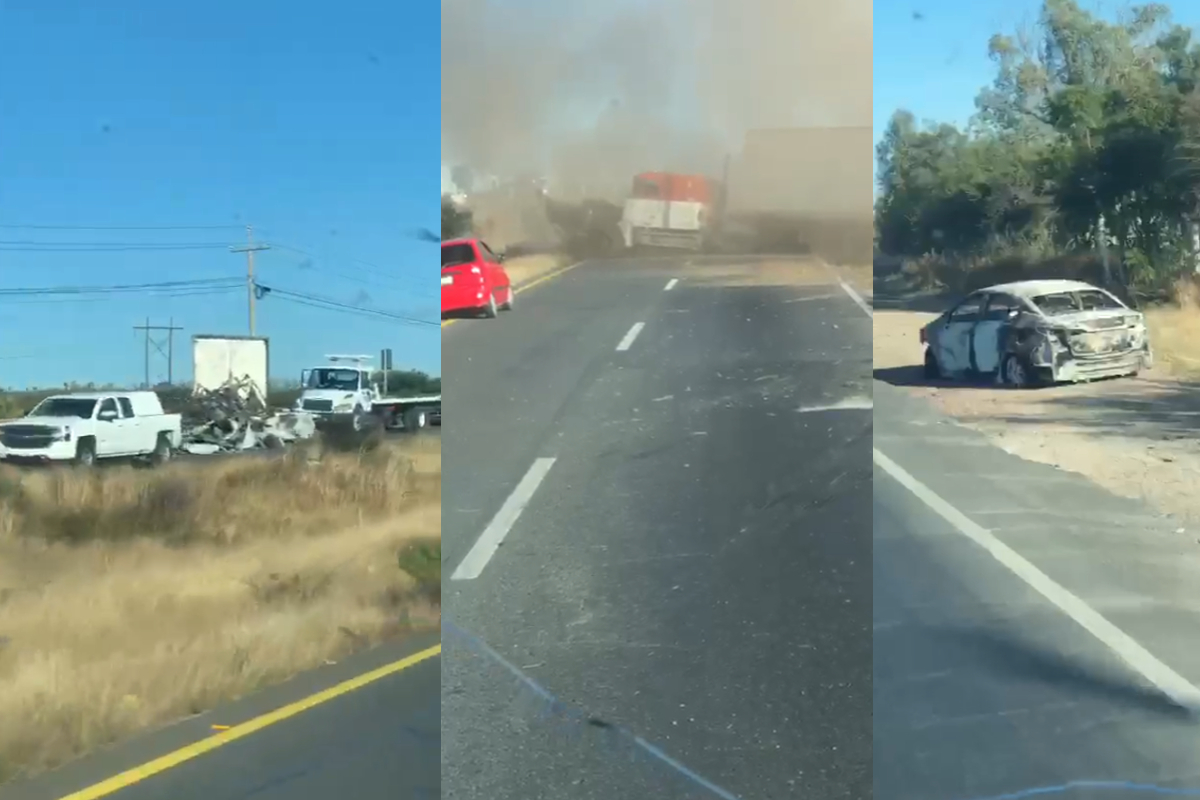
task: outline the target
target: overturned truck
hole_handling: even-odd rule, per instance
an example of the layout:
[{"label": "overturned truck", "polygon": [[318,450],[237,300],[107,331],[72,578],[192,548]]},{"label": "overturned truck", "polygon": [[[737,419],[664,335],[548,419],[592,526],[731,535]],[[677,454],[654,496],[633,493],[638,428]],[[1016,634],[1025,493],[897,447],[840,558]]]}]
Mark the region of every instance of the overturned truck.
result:
[{"label": "overturned truck", "polygon": [[725,250],[740,252],[808,252],[834,263],[870,263],[873,239],[873,133],[868,126],[762,128],[746,132],[742,151],[728,159],[717,209],[718,235]]}]

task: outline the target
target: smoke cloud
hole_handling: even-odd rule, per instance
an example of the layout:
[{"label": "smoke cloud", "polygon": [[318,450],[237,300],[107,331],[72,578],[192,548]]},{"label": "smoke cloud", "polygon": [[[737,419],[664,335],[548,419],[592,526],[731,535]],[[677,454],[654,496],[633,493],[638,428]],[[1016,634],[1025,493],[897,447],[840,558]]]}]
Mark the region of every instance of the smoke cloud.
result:
[{"label": "smoke cloud", "polygon": [[[476,173],[508,177],[526,174],[547,176],[559,193],[620,198],[634,172],[662,169],[717,174],[726,155],[739,150],[746,129],[806,126],[870,126],[872,86],[872,0],[610,0],[442,0],[442,143],[445,162],[469,165]],[[859,155],[869,169],[872,157],[869,147]]]}]

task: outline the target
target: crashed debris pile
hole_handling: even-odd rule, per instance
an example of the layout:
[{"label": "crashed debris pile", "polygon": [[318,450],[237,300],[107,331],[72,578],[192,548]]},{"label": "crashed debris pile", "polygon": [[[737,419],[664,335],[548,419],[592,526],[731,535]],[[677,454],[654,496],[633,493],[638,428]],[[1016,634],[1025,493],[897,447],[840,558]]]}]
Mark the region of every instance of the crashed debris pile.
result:
[{"label": "crashed debris pile", "polygon": [[312,438],[316,432],[314,418],[309,414],[271,409],[247,375],[242,378],[232,378],[216,389],[196,388],[183,415],[184,425],[181,451],[195,455],[206,455],[282,447],[295,441]]}]

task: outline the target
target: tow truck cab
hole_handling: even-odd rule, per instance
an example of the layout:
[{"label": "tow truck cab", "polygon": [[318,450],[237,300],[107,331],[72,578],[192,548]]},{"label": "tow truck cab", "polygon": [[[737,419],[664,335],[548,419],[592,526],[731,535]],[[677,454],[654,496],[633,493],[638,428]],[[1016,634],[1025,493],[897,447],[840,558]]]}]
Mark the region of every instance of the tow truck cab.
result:
[{"label": "tow truck cab", "polygon": [[372,416],[387,429],[400,429],[413,433],[429,425],[441,425],[441,394],[434,395],[405,397],[388,396],[386,384],[377,380],[383,373],[370,366],[370,356],[329,355],[328,364],[301,371],[301,392],[294,410],[315,416],[319,425],[333,418],[352,421],[356,429],[375,424]]},{"label": "tow truck cab", "polygon": [[372,382],[373,369],[369,365],[370,357],[329,355],[327,364],[302,370],[301,377],[302,391],[296,403],[296,410],[319,416],[336,415],[367,412],[371,410],[374,400],[382,394],[380,387]]}]

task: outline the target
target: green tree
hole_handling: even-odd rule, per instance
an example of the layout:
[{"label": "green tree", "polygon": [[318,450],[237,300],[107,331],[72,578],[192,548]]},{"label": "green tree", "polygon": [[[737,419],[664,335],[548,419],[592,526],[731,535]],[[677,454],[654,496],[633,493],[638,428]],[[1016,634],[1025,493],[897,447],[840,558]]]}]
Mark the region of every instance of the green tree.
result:
[{"label": "green tree", "polygon": [[1137,282],[1161,284],[1194,262],[1192,234],[1200,211],[1200,105],[1196,94],[1200,79],[1200,51],[1189,29],[1171,23],[1169,9],[1160,3],[1135,7],[1122,19],[1112,23],[1083,10],[1074,0],[1047,0],[1033,29],[990,38],[987,49],[996,67],[995,79],[976,96],[977,114],[966,130],[935,124],[919,125],[909,112],[896,112],[878,146],[880,193],[875,213],[880,248],[893,254],[984,258],[1017,251],[1029,254],[1094,251],[1103,239]]},{"label": "green tree", "polygon": [[473,219],[470,210],[459,206],[449,196],[443,196],[441,207],[441,235],[444,240],[470,235],[473,224]]}]

